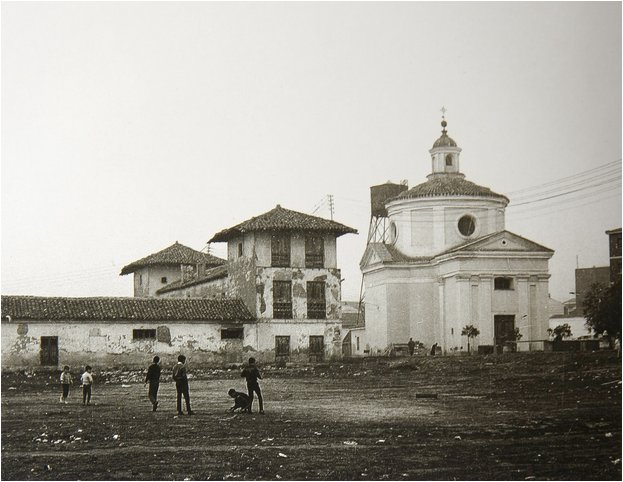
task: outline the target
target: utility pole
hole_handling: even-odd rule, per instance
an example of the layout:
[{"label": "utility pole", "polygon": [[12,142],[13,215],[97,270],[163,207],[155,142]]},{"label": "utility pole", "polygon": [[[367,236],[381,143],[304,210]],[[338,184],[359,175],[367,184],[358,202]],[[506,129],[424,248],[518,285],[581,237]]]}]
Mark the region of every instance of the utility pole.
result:
[{"label": "utility pole", "polygon": [[334,197],[332,194],[328,194],[330,195],[327,195],[329,204],[331,220],[333,220],[334,210]]}]

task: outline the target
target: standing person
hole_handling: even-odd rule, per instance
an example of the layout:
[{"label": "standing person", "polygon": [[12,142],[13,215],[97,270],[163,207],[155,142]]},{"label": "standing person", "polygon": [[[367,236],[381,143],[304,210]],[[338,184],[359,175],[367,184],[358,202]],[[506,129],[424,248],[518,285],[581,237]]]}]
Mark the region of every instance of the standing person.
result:
[{"label": "standing person", "polygon": [[157,409],[158,403],[157,398],[161,373],[161,368],[159,364],[160,360],[159,356],[153,356],[153,363],[149,367],[146,375],[145,384],[149,383],[148,395],[153,408],[154,413]]},{"label": "standing person", "polygon": [[65,365],[61,374],[60,380],[62,385],[62,394],[59,402],[67,404],[67,399],[69,394],[70,386],[73,382],[72,377],[69,371],[70,367],[67,365]]},{"label": "standing person", "polygon": [[407,343],[410,356],[413,356],[415,347],[415,342],[410,337],[408,344]]},{"label": "standing person", "polygon": [[621,358],[621,334],[619,333],[618,332],[615,338],[614,346],[616,353],[617,358]]},{"label": "standing person", "polygon": [[256,363],[255,359],[252,356],[249,360],[248,365],[243,369],[241,376],[246,378],[248,393],[250,401],[249,400],[248,410],[251,414],[254,395],[254,391],[257,395],[259,406],[259,413],[264,415],[263,404],[263,400],[258,380],[263,378],[262,377],[255,363]]},{"label": "standing person", "polygon": [[87,365],[84,372],[81,377],[81,381],[83,390],[83,405],[90,405],[92,391],[93,377],[91,373],[91,366]]},{"label": "standing person", "polygon": [[432,345],[430,353],[431,356],[435,356],[436,354],[437,344],[436,342]]},{"label": "standing person", "polygon": [[176,384],[177,398],[177,414],[181,416],[185,414],[182,411],[181,399],[183,394],[188,415],[193,415],[194,413],[191,409],[190,403],[189,388],[187,375],[186,358],[184,355],[179,355],[177,364],[173,367],[173,378]]}]

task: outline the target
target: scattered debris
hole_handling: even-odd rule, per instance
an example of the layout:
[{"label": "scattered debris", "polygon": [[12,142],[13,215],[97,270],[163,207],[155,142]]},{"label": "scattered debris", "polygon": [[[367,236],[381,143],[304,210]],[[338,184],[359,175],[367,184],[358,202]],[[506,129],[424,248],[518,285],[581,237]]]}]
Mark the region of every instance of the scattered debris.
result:
[{"label": "scattered debris", "polygon": [[606,438],[610,438],[613,437],[613,434],[610,432],[606,433],[605,436]]},{"label": "scattered debris", "polygon": [[278,456],[283,458],[287,458],[288,457],[287,455],[280,452],[279,454],[278,452]]},{"label": "scattered debris", "polygon": [[314,434],[318,436],[322,435],[322,433],[320,432],[314,432]]},{"label": "scattered debris", "polygon": [[385,439],[380,439],[376,442],[379,443],[384,443],[385,441]]},{"label": "scattered debris", "polygon": [[343,444],[346,445],[351,446],[355,446],[359,444],[355,441],[344,441]]},{"label": "scattered debris", "polygon": [[456,440],[460,440],[458,441],[463,440],[460,438],[462,437],[458,435],[453,438]]}]

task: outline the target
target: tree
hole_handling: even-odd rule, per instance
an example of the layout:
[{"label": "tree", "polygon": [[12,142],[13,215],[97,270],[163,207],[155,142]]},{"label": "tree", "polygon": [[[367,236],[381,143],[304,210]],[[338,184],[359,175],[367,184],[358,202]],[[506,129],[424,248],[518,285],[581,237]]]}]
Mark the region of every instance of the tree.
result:
[{"label": "tree", "polygon": [[549,328],[547,331],[550,337],[552,337],[555,342],[561,341],[565,338],[570,338],[572,335],[570,324],[565,323],[557,326],[553,329]]},{"label": "tree", "polygon": [[467,336],[468,338],[468,353],[470,353],[470,339],[477,337],[480,333],[478,329],[472,325],[466,325],[463,329],[461,335],[463,336]]},{"label": "tree", "polygon": [[619,280],[608,287],[598,283],[593,284],[585,295],[583,303],[584,314],[586,318],[586,326],[592,329],[595,334],[600,334],[607,332],[609,337],[613,338],[616,334],[621,332],[622,315],[621,302],[621,280]]},{"label": "tree", "polygon": [[511,350],[516,352],[517,346],[515,342],[519,341],[523,336],[520,332],[520,329],[516,327],[513,331],[508,334],[505,341],[510,342]]}]

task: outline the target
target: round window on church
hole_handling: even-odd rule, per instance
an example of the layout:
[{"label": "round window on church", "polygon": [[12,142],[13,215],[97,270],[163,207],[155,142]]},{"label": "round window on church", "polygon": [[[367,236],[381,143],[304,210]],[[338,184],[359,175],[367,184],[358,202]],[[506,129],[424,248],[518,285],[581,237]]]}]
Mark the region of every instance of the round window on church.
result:
[{"label": "round window on church", "polygon": [[464,215],[459,219],[458,224],[458,228],[460,233],[464,236],[470,236],[474,233],[475,229],[475,218],[470,215]]},{"label": "round window on church", "polygon": [[396,225],[393,221],[390,223],[389,230],[389,236],[388,243],[394,245],[397,239],[397,229]]}]

